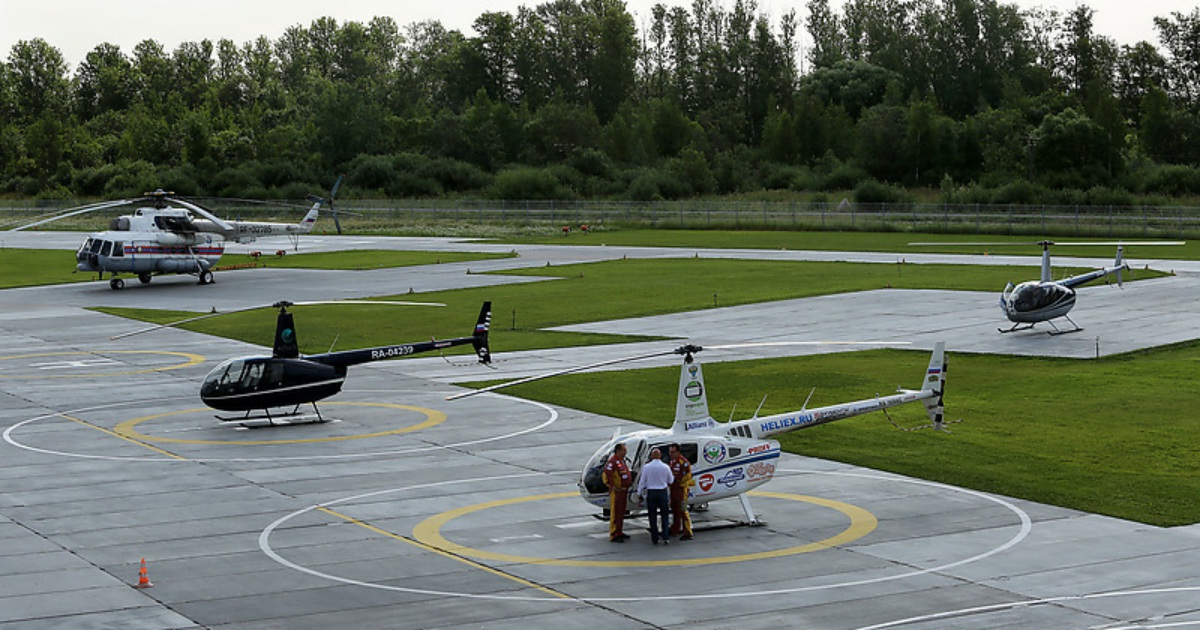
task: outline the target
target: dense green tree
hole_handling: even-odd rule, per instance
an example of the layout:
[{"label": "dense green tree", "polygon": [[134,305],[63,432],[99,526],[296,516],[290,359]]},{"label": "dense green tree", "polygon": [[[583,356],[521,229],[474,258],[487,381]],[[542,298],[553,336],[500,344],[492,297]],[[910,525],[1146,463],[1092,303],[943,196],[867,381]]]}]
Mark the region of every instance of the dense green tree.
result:
[{"label": "dense green tree", "polygon": [[846,35],[838,17],[831,9],[829,0],[809,0],[806,26],[812,45],[807,56],[813,69],[828,68],[846,59]]},{"label": "dense green tree", "polygon": [[67,66],[60,52],[41,38],[23,40],[14,45],[8,60],[9,80],[16,108],[16,120],[32,121],[47,117],[57,117],[66,112],[69,106],[69,82],[67,76]]},{"label": "dense green tree", "polygon": [[76,74],[74,95],[75,111],[82,119],[89,119],[106,112],[125,110],[131,104],[133,88],[132,64],[116,45],[101,44],[86,55]]},{"label": "dense green tree", "polygon": [[[1200,163],[1200,10],[1155,18],[1163,51],[1146,42],[1122,48],[1093,30],[1093,9],[1083,4],[1065,13],[990,0],[809,0],[802,27],[794,8],[774,16],[756,0],[694,0],[685,6],[655,5],[640,33],[623,0],[548,0],[538,5],[479,15],[469,35],[429,21],[401,26],[382,16],[365,23],[325,17],[244,43],[229,40],[185,42],[169,53],[149,38],[128,53],[101,43],[70,74],[60,52],[39,39],[17,43],[0,66],[0,194],[115,194],[163,183],[196,193],[232,191],[258,197],[301,194],[336,170],[352,170],[357,184],[388,195],[529,194],[557,198],[611,194],[651,199],[754,190],[762,185],[799,190],[854,190],[872,198],[904,198],[892,185],[983,191],[976,198],[1022,201],[1066,187],[1190,191],[1191,164]],[[805,27],[813,45],[799,50],[796,31]]]},{"label": "dense green tree", "polygon": [[1194,106],[1200,103],[1200,7],[1196,7],[1190,13],[1172,12],[1169,17],[1154,17],[1155,27],[1170,59],[1171,94]]}]

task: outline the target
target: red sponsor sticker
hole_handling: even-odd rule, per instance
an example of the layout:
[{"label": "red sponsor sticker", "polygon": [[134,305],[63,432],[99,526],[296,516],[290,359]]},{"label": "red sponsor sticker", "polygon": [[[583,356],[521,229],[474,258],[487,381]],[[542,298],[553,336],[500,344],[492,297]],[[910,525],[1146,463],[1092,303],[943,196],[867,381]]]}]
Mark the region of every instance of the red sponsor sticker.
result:
[{"label": "red sponsor sticker", "polygon": [[713,486],[715,482],[715,478],[712,474],[706,473],[699,477],[698,484],[701,490],[705,492],[709,491]]}]

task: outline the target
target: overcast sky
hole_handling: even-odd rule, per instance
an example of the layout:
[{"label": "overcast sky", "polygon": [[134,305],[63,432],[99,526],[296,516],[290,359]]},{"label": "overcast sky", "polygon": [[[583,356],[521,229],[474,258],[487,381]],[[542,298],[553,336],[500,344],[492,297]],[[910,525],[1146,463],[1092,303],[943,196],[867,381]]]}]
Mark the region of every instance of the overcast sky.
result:
[{"label": "overcast sky", "polygon": [[[515,13],[520,6],[537,6],[545,0],[447,0],[443,1],[379,0],[347,0],[339,3],[325,0],[203,0],[184,2],[137,0],[0,0],[0,53],[6,61],[15,42],[40,37],[61,50],[73,71],[86,54],[100,43],[115,43],[127,54],[143,39],[155,39],[170,53],[183,41],[217,40],[227,38],[241,44],[265,35],[274,41],[291,25],[308,26],[317,17],[330,16],[340,21],[368,21],[379,14],[392,17],[401,27],[423,20],[439,20],[445,27],[473,34],[470,27],[475,18],[486,11]],[[1089,0],[1084,3],[1095,10],[1095,32],[1115,39],[1121,45],[1145,40],[1159,46],[1152,18],[1174,12],[1189,13],[1197,7],[1195,0]],[[690,8],[692,0],[625,0],[640,30],[644,30],[654,3]],[[794,7],[803,20],[807,0],[759,0],[759,9],[775,22],[782,13]],[[1066,13],[1080,3],[1076,0],[1002,0],[1026,8],[1041,6]],[[731,7],[734,0],[716,0],[721,6]],[[843,0],[832,0],[832,5],[840,9]],[[802,46],[807,36],[802,32]]]}]

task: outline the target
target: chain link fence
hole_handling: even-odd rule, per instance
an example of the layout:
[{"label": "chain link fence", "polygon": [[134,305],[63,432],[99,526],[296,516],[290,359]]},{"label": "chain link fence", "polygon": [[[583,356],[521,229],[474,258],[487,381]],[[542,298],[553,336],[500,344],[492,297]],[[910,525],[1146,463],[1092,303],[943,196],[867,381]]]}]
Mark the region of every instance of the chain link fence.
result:
[{"label": "chain link fence", "polygon": [[[338,220],[347,230],[372,232],[412,229],[458,229],[471,225],[500,225],[529,228],[578,229],[585,225],[594,230],[609,228],[886,231],[989,234],[1028,234],[1062,236],[1192,238],[1200,237],[1200,208],[1188,206],[1083,206],[908,203],[804,202],[766,202],[718,200],[645,202],[624,201],[470,200],[346,200],[337,202]],[[201,203],[223,218],[286,222],[298,220],[308,206],[300,202],[265,203],[199,199]],[[64,202],[8,202],[0,202],[0,231],[59,213],[75,204]],[[84,215],[47,225],[46,229],[101,230],[116,215],[130,210],[109,209],[91,217]],[[321,230],[331,231],[330,213],[323,212]]]}]

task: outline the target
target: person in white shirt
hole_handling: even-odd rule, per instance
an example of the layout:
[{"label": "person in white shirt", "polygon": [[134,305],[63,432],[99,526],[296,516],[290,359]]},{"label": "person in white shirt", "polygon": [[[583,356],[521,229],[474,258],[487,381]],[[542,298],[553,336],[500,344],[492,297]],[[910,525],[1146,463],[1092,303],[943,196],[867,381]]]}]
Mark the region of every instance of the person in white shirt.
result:
[{"label": "person in white shirt", "polygon": [[[650,451],[650,459],[643,468],[639,476],[638,485],[638,493],[647,505],[652,544],[658,545],[660,537],[664,544],[669,544],[669,486],[675,479],[669,466],[661,460],[661,452],[657,447]],[[662,527],[657,527],[660,520]]]}]

